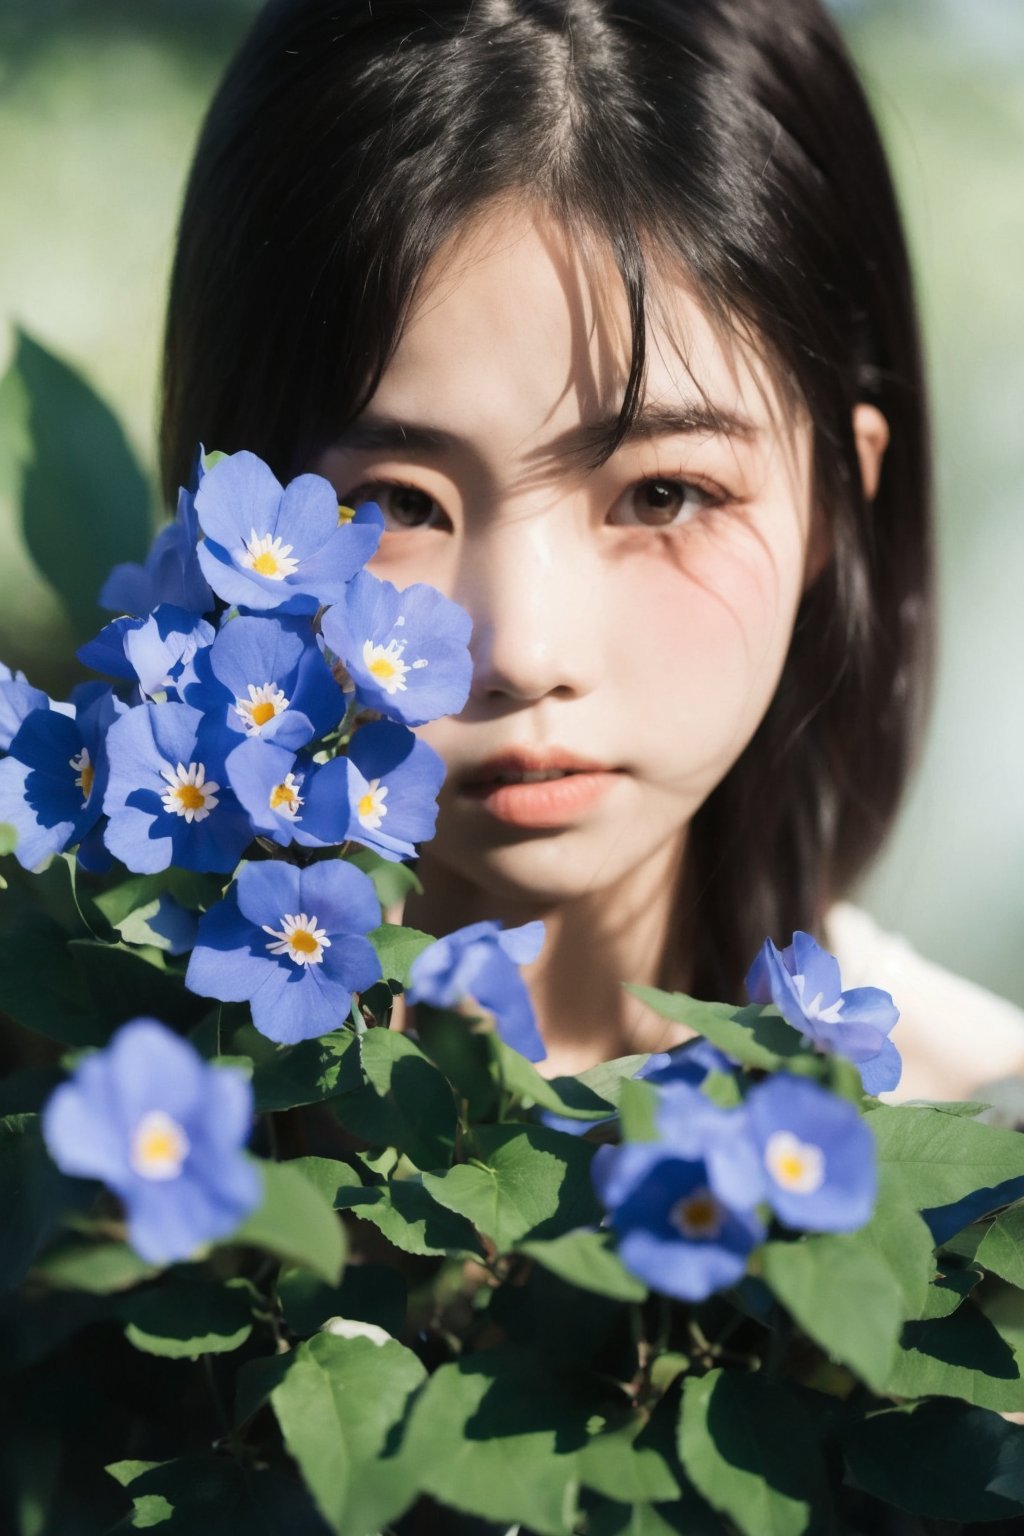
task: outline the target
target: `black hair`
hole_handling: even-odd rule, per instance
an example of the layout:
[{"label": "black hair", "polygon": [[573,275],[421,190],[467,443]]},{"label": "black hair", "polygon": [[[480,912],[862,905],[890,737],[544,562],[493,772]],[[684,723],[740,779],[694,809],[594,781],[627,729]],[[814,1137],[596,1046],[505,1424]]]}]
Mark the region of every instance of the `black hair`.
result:
[{"label": "black hair", "polygon": [[[650,268],[669,259],[684,269],[716,324],[754,337],[788,406],[805,411],[813,432],[812,496],[830,525],[833,555],[802,601],[779,688],[751,743],[694,817],[678,918],[696,967],[690,985],[699,994],[733,999],[766,932],[785,943],[796,927],[819,932],[826,909],[863,871],[891,824],[920,736],[933,655],[930,469],[923,369],[909,262],[889,170],[872,114],[841,37],[819,0],[270,0],[221,82],[200,138],[182,213],[166,333],[162,460],[167,495],[187,479],[196,443],[259,452],[283,480],[303,469],[368,402],[394,349],[429,262],[445,241],[485,204],[526,194],[542,201],[581,238],[598,238],[613,252],[632,316],[633,357],[611,453],[643,400]],[[876,498],[864,499],[852,426],[853,406],[873,403],[889,421],[890,441]]]}]

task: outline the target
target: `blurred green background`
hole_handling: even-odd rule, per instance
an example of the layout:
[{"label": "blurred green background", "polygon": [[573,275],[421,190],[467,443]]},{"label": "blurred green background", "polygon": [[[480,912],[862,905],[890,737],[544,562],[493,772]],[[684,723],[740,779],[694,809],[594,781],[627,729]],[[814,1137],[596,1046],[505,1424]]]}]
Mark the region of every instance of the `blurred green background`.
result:
[{"label": "blurred green background", "polygon": [[[918,273],[934,395],[940,514],[942,625],[940,684],[925,759],[891,847],[860,896],[885,926],[904,932],[924,953],[1024,1005],[1024,698],[1019,680],[1024,657],[1024,430],[1024,2],[1002,0],[834,0],[882,123],[903,198]],[[10,330],[0,333],[0,374],[14,353],[16,324],[80,368],[115,410],[141,463],[153,474],[156,377],[164,291],[179,199],[201,114],[229,52],[256,8],[256,0],[2,0],[0,7],[0,294]],[[0,387],[0,654],[46,687],[72,644],[68,616],[25,549],[14,504],[24,437],[24,397],[9,376]]]}]

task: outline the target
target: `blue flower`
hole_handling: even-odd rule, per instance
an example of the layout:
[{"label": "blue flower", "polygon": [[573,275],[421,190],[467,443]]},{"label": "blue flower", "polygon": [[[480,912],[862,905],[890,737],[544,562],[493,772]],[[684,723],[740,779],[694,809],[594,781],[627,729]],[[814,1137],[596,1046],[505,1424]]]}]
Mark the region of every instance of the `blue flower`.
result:
[{"label": "blue flower", "polygon": [[257,832],[286,847],[293,843],[308,847],[340,846],[347,838],[350,815],[348,762],[340,757],[318,766],[306,753],[296,754],[276,744],[256,737],[244,741],[230,752],[225,762],[229,781]]},{"label": "blue flower", "polygon": [[591,1166],[593,1182],[618,1237],[618,1252],[625,1266],[659,1292],[687,1301],[699,1301],[741,1279],[750,1251],[765,1238],[764,1228],[751,1210],[732,1210],[712,1189],[707,1166],[701,1160],[684,1158],[675,1148],[662,1142],[599,1147]]},{"label": "blue flower", "polygon": [[380,961],[366,934],[380,923],[380,909],[370,878],[342,860],[328,860],[302,869],[276,861],[244,865],[224,900],[209,909],[201,919],[197,941],[186,974],[186,986],[201,995],[234,1002],[249,1001],[254,1026],[270,1039],[287,1044],[328,1034],[343,1025],[351,1008],[352,995],[381,979]]},{"label": "blue flower", "polygon": [[339,601],[349,580],[375,552],[382,532],[378,521],[370,516],[341,521],[336,493],[326,479],[307,473],[292,481],[284,491],[269,467],[252,453],[242,451],[223,458],[206,473],[195,495],[196,512],[205,537],[198,550],[199,565],[214,591],[229,604],[262,611],[287,607],[289,612],[314,613],[319,606]]},{"label": "blue flower", "polygon": [[216,632],[209,622],[172,604],[162,603],[146,618],[123,617],[113,621],[77,651],[78,659],[94,670],[116,678],[137,681],[144,696],[175,691],[182,676],[190,669],[198,652],[212,645]]},{"label": "blue flower", "polygon": [[103,807],[109,819],[104,838],[110,851],[134,872],[151,873],[176,865],[193,870],[227,872],[233,870],[252,835],[251,824],[226,781],[225,750],[236,738],[206,722],[200,712],[180,703],[142,704],[128,711],[111,728],[106,741],[111,770]]},{"label": "blue flower", "polygon": [[70,1080],[56,1089],[43,1109],[42,1132],[51,1156],[63,1173],[100,1180],[118,1195],[125,1207],[130,1245],[149,1263],[164,1264],[187,1259],[202,1245],[230,1234],[263,1198],[258,1168],[241,1151],[250,1134],[253,1110],[252,1086],[239,1070],[208,1066],[191,1045],[154,1020],[136,1019],[120,1028],[104,1050],[84,1059]]},{"label": "blue flower", "polygon": [[547,1054],[536,1023],[528,992],[517,967],[536,959],[544,940],[544,924],[538,921],[505,931],[499,922],[483,921],[463,928],[431,944],[412,962],[407,998],[410,1004],[424,1002],[439,1008],[451,1008],[470,998],[494,1016],[500,1039],[531,1061],[541,1061]]},{"label": "blue flower", "polygon": [[15,673],[4,664],[0,662],[0,751],[7,751],[25,718],[36,709],[52,710],[73,717],[76,711],[72,704],[53,701],[41,690],[30,684],[22,672]]},{"label": "blue flower", "polygon": [[[82,709],[69,716],[60,709],[37,707],[27,714],[10,743],[10,753],[0,764],[0,821],[13,825],[18,833],[14,853],[24,869],[33,870],[51,856],[84,841],[101,817],[108,770],[104,739],[119,710],[125,708],[103,686]],[[103,860],[90,857],[91,846],[85,843],[83,862],[92,869],[102,866]]]},{"label": "blue flower", "polygon": [[888,1037],[900,1015],[889,993],[869,986],[842,991],[838,962],[807,933],[797,931],[791,944],[781,952],[768,938],[745,979],[751,1002],[775,1005],[787,1022],[819,1047],[845,1057],[859,1066],[865,1091],[874,1095],[897,1087],[903,1066],[896,1046]]},{"label": "blue flower", "polygon": [[193,679],[183,687],[186,702],[223,721],[236,735],[257,737],[296,749],[335,727],[345,712],[345,699],[313,637],[308,619],[240,616],[225,622],[209,650],[195,659]]},{"label": "blue flower", "polygon": [[415,857],[416,845],[433,838],[437,814],[436,796],[445,777],[445,766],[439,755],[405,728],[385,720],[364,725],[354,734],[348,749],[350,819],[345,836],[375,849],[385,857],[394,860]]},{"label": "blue flower", "polygon": [[677,1082],[699,1086],[710,1073],[735,1073],[736,1063],[705,1038],[699,1037],[667,1052],[654,1055],[634,1076],[645,1078],[660,1087]]},{"label": "blue flower", "polygon": [[661,1142],[680,1156],[704,1163],[712,1192],[730,1208],[752,1210],[763,1199],[761,1159],[751,1133],[745,1105],[726,1109],[716,1105],[696,1087],[682,1079],[659,1086],[656,1120]]},{"label": "blue flower", "polygon": [[355,687],[356,696],[362,704],[401,724],[415,726],[461,711],[468,697],[473,669],[468,644],[472,624],[467,612],[427,584],[417,583],[402,590],[363,571],[350,582],[340,601],[323,617],[321,629],[327,646],[340,658]]},{"label": "blue flower", "polygon": [[837,1232],[852,1231],[864,1225],[872,1215],[877,1187],[875,1144],[870,1128],[853,1105],[806,1079],[784,1074],[765,1080],[751,1091],[744,1107],[763,1171],[764,1197],[784,1224],[799,1230]]},{"label": "blue flower", "polygon": [[157,533],[143,565],[126,563],[115,566],[101,589],[98,602],[102,608],[118,613],[144,616],[166,602],[194,614],[207,614],[215,605],[213,594],[199,566],[196,549],[199,533],[193,496],[183,488],[179,493],[176,519]]}]

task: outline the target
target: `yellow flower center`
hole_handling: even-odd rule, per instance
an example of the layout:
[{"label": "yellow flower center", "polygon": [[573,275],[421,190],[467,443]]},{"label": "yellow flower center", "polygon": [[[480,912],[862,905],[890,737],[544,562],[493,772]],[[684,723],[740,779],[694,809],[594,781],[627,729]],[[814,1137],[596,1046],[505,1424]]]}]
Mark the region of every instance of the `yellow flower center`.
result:
[{"label": "yellow flower center", "polygon": [[389,788],[381,786],[379,778],[368,782],[367,791],[359,798],[356,804],[357,819],[364,828],[370,830],[378,830],[389,809],[385,803]]},{"label": "yellow flower center", "polygon": [[338,519],[339,525],[344,525],[350,523],[353,519],[355,515],[355,509],[344,505],[339,504],[338,511]]},{"label": "yellow flower center", "polygon": [[322,964],[323,952],[331,943],[326,931],[318,926],[316,915],[299,914],[283,914],[281,930],[276,930],[268,925],[262,925],[263,931],[270,935],[272,940],[266,947],[272,955],[290,958],[298,966]]},{"label": "yellow flower center", "polygon": [[802,1194],[815,1193],[825,1181],[825,1158],[823,1150],[817,1145],[802,1142],[790,1131],[780,1130],[772,1133],[765,1145],[765,1164],[772,1177],[783,1189]]},{"label": "yellow flower center", "polygon": [[235,709],[247,734],[251,735],[258,734],[265,725],[289,707],[290,700],[273,681],[261,685],[247,684],[248,698],[235,698]]},{"label": "yellow flower center", "polygon": [[88,749],[83,747],[80,752],[69,760],[69,766],[76,772],[75,785],[81,789],[82,793],[83,805],[87,802],[91,794],[95,777],[95,768],[90,759]]},{"label": "yellow flower center", "polygon": [[284,781],[272,787],[269,797],[269,805],[270,809],[281,812],[292,819],[298,819],[298,811],[303,802],[298,792],[294,774],[289,773]]},{"label": "yellow flower center", "polygon": [[167,813],[184,817],[188,823],[204,820],[219,803],[216,793],[221,787],[217,782],[205,779],[205,764],[190,762],[187,768],[179,762],[174,770],[169,768],[161,770],[161,776],[169,785],[162,795],[163,808]]},{"label": "yellow flower center", "polygon": [[294,574],[300,562],[291,555],[293,546],[284,544],[280,536],[258,535],[255,529],[251,529],[250,535],[244,546],[241,556],[241,565],[255,573],[276,580],[282,580]]},{"label": "yellow flower center", "polygon": [[130,1160],[135,1171],[144,1177],[157,1180],[167,1180],[178,1176],[190,1149],[188,1137],[180,1124],[162,1110],[153,1110],[143,1116],[136,1127],[131,1146]]}]

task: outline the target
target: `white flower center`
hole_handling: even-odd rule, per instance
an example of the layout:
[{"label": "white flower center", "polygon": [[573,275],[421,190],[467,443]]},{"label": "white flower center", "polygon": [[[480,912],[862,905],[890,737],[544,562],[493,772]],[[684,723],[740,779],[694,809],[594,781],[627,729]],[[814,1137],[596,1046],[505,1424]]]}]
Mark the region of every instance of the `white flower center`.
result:
[{"label": "white flower center", "polygon": [[766,1167],[777,1184],[784,1189],[799,1194],[813,1194],[820,1188],[825,1178],[825,1157],[822,1148],[817,1145],[801,1142],[795,1134],[786,1130],[777,1130],[770,1135],[766,1143],[764,1157]]},{"label": "white flower center", "polygon": [[219,803],[215,793],[222,787],[218,783],[205,778],[205,764],[190,762],[187,768],[179,762],[174,769],[168,768],[161,770],[161,776],[169,786],[162,796],[163,809],[168,813],[183,816],[189,823],[203,821]]},{"label": "white flower center", "polygon": [[268,800],[269,808],[293,821],[299,819],[299,809],[304,802],[298,791],[298,786],[294,773],[288,773],[283,781],[272,787]]},{"label": "white flower center", "polygon": [[178,1176],[190,1150],[189,1140],[182,1126],[163,1110],[152,1110],[145,1114],[138,1123],[131,1140],[130,1163],[135,1172],[146,1178],[156,1180],[169,1180]]},{"label": "white flower center", "polygon": [[255,529],[251,529],[250,535],[239,561],[243,566],[265,577],[276,580],[282,580],[292,575],[298,568],[300,562],[291,555],[293,546],[283,544],[281,538],[257,534]]},{"label": "white flower center", "polygon": [[801,974],[795,974],[793,980],[801,1006],[807,1018],[829,1023],[839,1023],[843,1002],[842,996],[826,1007],[822,1007],[824,994],[819,991],[809,1002],[805,1000],[806,977]]},{"label": "white flower center", "polygon": [[273,941],[266,946],[270,953],[279,956],[286,956],[300,966],[322,963],[323,952],[331,943],[324,929],[318,928],[316,917],[301,913],[282,915],[280,931],[263,924],[263,931],[271,935]]},{"label": "white flower center", "polygon": [[235,698],[235,708],[248,735],[258,735],[264,726],[288,708],[290,701],[279,687],[273,681],[259,686],[251,684],[247,685],[248,699]]},{"label": "white flower center", "polygon": [[388,809],[383,803],[389,791],[387,787],[380,787],[380,779],[369,780],[367,791],[358,800],[356,810],[358,820],[361,826],[369,830],[379,830]]},{"label": "white flower center", "polygon": [[83,805],[87,802],[91,793],[95,776],[95,768],[91,762],[89,753],[87,748],[83,747],[80,752],[69,760],[69,766],[77,775],[74,781],[76,787],[81,788]]},{"label": "white flower center", "polygon": [[724,1221],[724,1209],[706,1187],[699,1187],[675,1203],[670,1213],[669,1220],[684,1237],[693,1240],[709,1240],[718,1236]]}]

